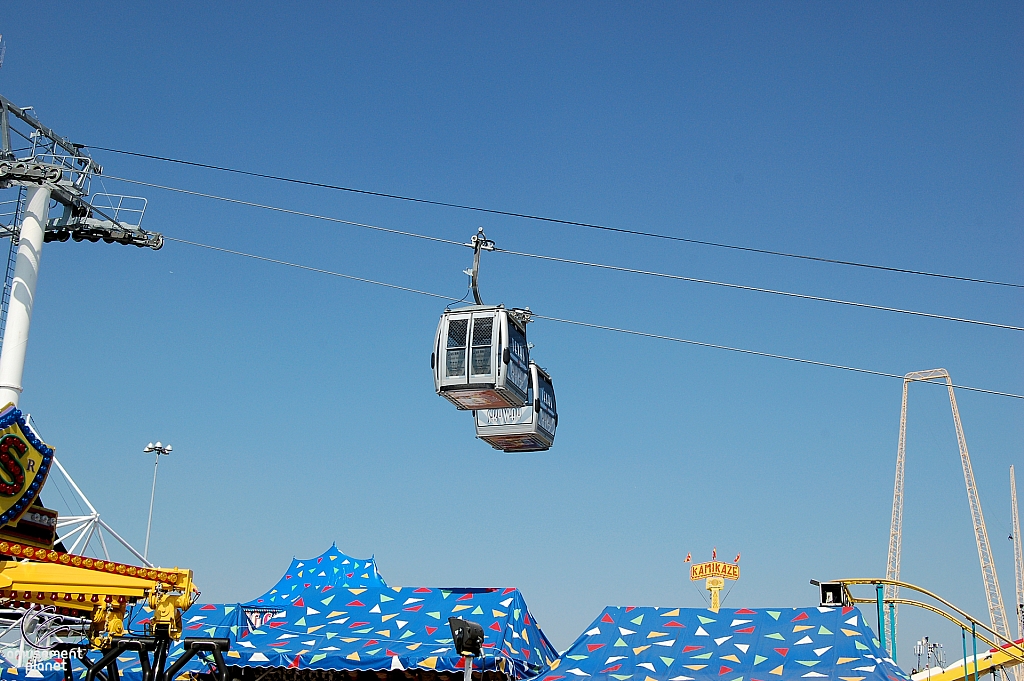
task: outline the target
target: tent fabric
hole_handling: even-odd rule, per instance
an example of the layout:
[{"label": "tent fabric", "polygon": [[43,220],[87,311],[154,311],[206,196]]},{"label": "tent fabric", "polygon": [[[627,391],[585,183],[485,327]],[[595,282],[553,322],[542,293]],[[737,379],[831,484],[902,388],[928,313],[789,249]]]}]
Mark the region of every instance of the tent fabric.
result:
[{"label": "tent fabric", "polygon": [[477,671],[500,671],[513,680],[534,676],[558,654],[540,630],[518,589],[474,589],[411,587],[316,589],[306,588],[279,613],[265,613],[237,636],[232,657],[240,667],[282,667],[363,671],[418,669],[452,672],[463,669],[463,659],[453,649],[448,617],[464,617],[482,625],[485,631],[484,656],[473,661]]},{"label": "tent fabric", "polygon": [[580,681],[583,677],[611,681],[788,681],[824,679],[843,681],[906,681],[910,679],[882,649],[858,608],[807,608],[721,609],[717,614],[707,609],[636,607],[607,607],[569,649],[539,674],[537,681]]},{"label": "tent fabric", "polygon": [[262,595],[244,604],[253,607],[273,607],[285,604],[296,597],[297,592],[305,588],[342,587],[387,587],[386,583],[379,574],[373,557],[366,559],[356,559],[338,550],[335,543],[328,550],[319,556],[302,560],[293,558],[288,570],[272,588]]}]

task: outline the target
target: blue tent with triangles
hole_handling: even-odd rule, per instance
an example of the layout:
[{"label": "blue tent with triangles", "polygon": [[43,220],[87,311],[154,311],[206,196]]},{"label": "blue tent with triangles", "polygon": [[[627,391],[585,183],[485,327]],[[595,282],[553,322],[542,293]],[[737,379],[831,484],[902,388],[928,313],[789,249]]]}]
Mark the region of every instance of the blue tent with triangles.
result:
[{"label": "blue tent with triangles", "polygon": [[[473,661],[475,670],[501,672],[509,679],[531,678],[558,655],[530,613],[521,593],[515,588],[440,588],[414,587],[352,588],[308,587],[278,613],[256,613],[232,636],[233,646],[227,664],[236,666],[361,671],[419,670],[450,673],[463,669],[463,659],[454,650],[447,618],[454,616],[473,620],[485,628],[484,656]],[[221,632],[240,623],[236,613],[224,611],[224,619],[200,621],[186,626],[205,632],[209,621],[211,631]],[[190,620],[204,611],[190,611]]]},{"label": "blue tent with triangles", "polygon": [[605,681],[812,681],[818,678],[840,681],[905,681],[909,679],[882,648],[858,608],[789,608],[723,609],[716,613],[706,609],[638,607],[607,607],[571,647],[543,670],[536,681],[580,681],[584,678]]},{"label": "blue tent with triangles", "polygon": [[339,551],[335,543],[328,550],[319,556],[308,559],[293,558],[289,568],[275,585],[265,593],[244,605],[254,607],[273,607],[287,603],[296,597],[297,592],[307,588],[336,587],[386,587],[386,583],[379,574],[373,557],[366,559],[356,559]]}]

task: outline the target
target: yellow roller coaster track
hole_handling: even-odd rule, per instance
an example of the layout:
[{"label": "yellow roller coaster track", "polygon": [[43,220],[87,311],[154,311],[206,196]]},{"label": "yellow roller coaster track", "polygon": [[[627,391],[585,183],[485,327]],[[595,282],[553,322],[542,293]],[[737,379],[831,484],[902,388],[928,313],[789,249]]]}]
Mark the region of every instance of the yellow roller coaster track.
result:
[{"label": "yellow roller coaster track", "polygon": [[[963,665],[946,669],[928,676],[928,681],[955,681],[959,679],[974,678],[984,672],[1024,664],[1024,642],[1012,640],[995,631],[989,626],[931,591],[906,582],[876,578],[840,579],[830,581],[843,585],[846,602],[864,604],[877,603],[877,598],[855,597],[848,588],[855,585],[881,585],[903,588],[920,593],[936,601],[955,613],[954,615],[933,604],[904,598],[885,598],[883,602],[918,607],[939,615],[955,624],[965,632],[983,642],[990,650],[981,653],[971,662],[965,659]],[[985,633],[978,633],[979,627]]]}]

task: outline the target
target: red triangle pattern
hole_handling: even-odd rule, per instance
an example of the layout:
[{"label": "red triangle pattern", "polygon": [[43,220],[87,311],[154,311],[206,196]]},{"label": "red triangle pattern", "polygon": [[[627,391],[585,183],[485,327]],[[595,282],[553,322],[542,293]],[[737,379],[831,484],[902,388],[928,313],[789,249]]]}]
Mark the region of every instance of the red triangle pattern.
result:
[{"label": "red triangle pattern", "polygon": [[746,608],[742,608],[744,609],[737,610],[735,614],[741,614],[746,615],[757,614],[756,611],[751,610]]},{"label": "red triangle pattern", "polygon": [[674,620],[673,620],[663,626],[667,627],[665,628],[672,627],[681,628],[685,628],[685,625],[682,624]]},{"label": "red triangle pattern", "polygon": [[293,606],[300,607],[304,607],[305,604],[301,596],[295,600],[292,604]]},{"label": "red triangle pattern", "polygon": [[615,621],[608,613],[604,614],[600,621],[602,622],[609,623],[614,623]]},{"label": "red triangle pattern", "polygon": [[704,647],[700,646],[688,645],[683,648],[682,652],[685,653],[700,650]]},{"label": "red triangle pattern", "polygon": [[774,651],[783,656],[786,656],[788,653],[788,648],[774,648]]},{"label": "red triangle pattern", "polygon": [[749,627],[735,630],[735,633],[740,634],[750,634],[754,632],[755,628],[755,626],[751,626]]},{"label": "red triangle pattern", "polygon": [[719,671],[719,675],[723,675],[732,671],[734,669],[726,666],[721,666]]},{"label": "red triangle pattern", "polygon": [[425,626],[425,629],[428,636],[433,635],[433,633],[437,631],[438,627]]},{"label": "red triangle pattern", "polygon": [[587,644],[587,648],[589,652],[593,652],[603,647],[604,647],[605,644]]},{"label": "red triangle pattern", "polygon": [[799,621],[808,619],[808,615],[806,611],[804,611],[799,614],[792,619],[791,622]]}]

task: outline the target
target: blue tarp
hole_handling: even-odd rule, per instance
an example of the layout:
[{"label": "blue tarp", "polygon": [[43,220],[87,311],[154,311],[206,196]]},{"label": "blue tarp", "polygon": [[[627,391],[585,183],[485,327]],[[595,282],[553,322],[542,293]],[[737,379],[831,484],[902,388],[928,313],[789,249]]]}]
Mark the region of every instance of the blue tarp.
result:
[{"label": "blue tarp", "polygon": [[[473,663],[476,669],[501,671],[514,680],[535,675],[558,655],[531,615],[518,589],[453,589],[417,587],[355,588],[308,588],[304,590],[277,614],[264,612],[233,636],[235,643],[229,664],[251,667],[283,667],[343,670],[427,669],[437,671],[462,670],[463,660],[454,650],[447,621],[451,615],[470,619],[482,625],[485,632],[484,656]],[[220,632],[239,624],[233,610],[219,620],[211,618],[188,625],[205,634],[207,621],[218,625],[209,629]]]},{"label": "blue tarp", "polygon": [[796,608],[721,609],[717,614],[707,609],[636,607],[607,607],[567,651],[542,671],[537,681],[578,681],[584,677],[614,681],[785,681],[824,679],[843,681],[906,681],[910,677],[898,668],[881,646],[857,608]]},{"label": "blue tarp", "polygon": [[334,543],[326,552],[317,557],[301,560],[294,557],[289,568],[277,583],[264,594],[246,603],[247,606],[272,607],[289,602],[304,588],[341,587],[386,587],[387,585],[377,571],[374,558],[364,559],[357,559],[340,552]]}]

